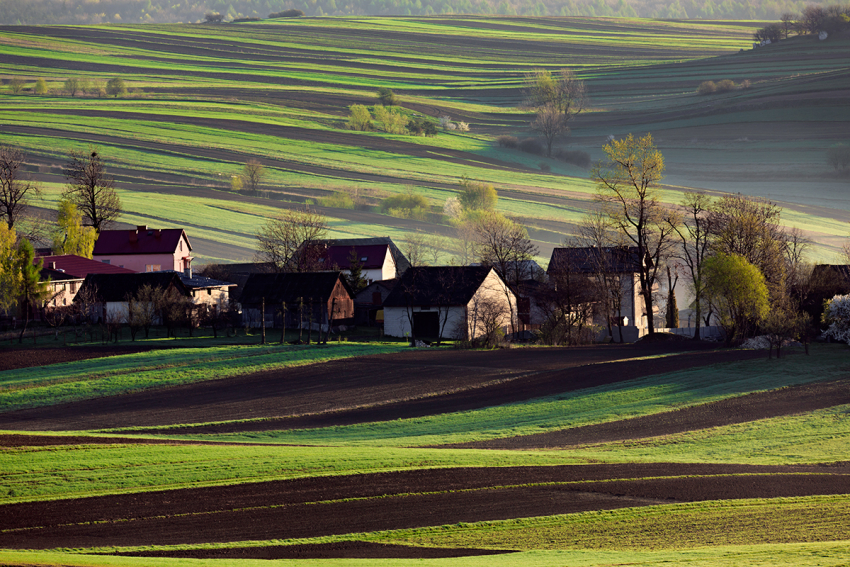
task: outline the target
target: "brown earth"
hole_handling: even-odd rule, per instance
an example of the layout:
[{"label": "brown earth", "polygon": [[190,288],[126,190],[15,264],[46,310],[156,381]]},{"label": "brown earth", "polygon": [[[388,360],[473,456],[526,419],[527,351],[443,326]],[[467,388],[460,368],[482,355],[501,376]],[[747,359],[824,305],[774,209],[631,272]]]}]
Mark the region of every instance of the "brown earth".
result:
[{"label": "brown earth", "polygon": [[[448,350],[427,350],[349,359],[186,385],[0,414],[0,429],[52,431],[137,427],[140,433],[146,427],[248,419],[259,420],[236,424],[174,428],[170,432],[213,433],[308,428],[415,417],[468,410],[524,400],[646,376],[723,362],[745,360],[763,356],[755,351],[717,350],[713,344],[684,342],[625,345],[600,345],[589,347],[503,350],[495,352]],[[668,352],[681,352],[661,358],[633,359]]]},{"label": "brown earth", "polygon": [[678,433],[813,411],[850,403],[850,378],[833,382],[809,384],[741,396],[698,406],[648,416],[533,435],[471,443],[446,445],[453,448],[514,449],[555,448],[670,435]]},{"label": "brown earth", "polygon": [[60,363],[143,352],[153,350],[148,346],[128,346],[100,345],[98,346],[79,346],[63,348],[16,347],[0,347],[0,371],[5,370],[43,366]]},{"label": "brown earth", "polygon": [[850,492],[850,468],[667,464],[641,464],[441,469],[304,479],[204,488],[7,505],[0,507],[0,548],[45,548],[173,544],[296,538],[538,516],[702,500],[787,497]]}]

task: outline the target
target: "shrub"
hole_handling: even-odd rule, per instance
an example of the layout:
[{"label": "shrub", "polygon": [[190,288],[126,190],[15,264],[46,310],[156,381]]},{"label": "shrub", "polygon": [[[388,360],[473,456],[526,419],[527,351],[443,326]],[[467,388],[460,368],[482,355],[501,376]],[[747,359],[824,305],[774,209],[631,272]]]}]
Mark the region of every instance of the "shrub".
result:
[{"label": "shrub", "polygon": [[751,84],[750,80],[746,79],[747,80],[742,81],[740,85],[741,90],[742,89],[746,89],[750,88]]},{"label": "shrub", "polygon": [[382,200],[381,207],[382,212],[387,212],[392,209],[396,209],[400,210],[404,209],[411,210],[419,208],[427,211],[428,205],[428,201],[423,195],[414,194],[410,189],[404,193],[393,195]]},{"label": "shrub", "polygon": [[726,79],[718,82],[717,85],[717,92],[728,92],[736,89],[738,87],[732,80]]},{"label": "shrub", "polygon": [[529,153],[536,155],[543,155],[544,151],[544,147],[537,139],[533,138],[527,138],[519,142],[518,146],[520,150],[524,152]]},{"label": "shrub", "polygon": [[588,168],[591,164],[591,160],[590,156],[587,152],[579,150],[567,150],[563,148],[558,148],[552,156],[561,161],[584,168]]},{"label": "shrub", "polygon": [[355,204],[352,198],[348,193],[340,192],[335,192],[329,196],[318,198],[318,204],[327,207],[343,209],[355,209]]},{"label": "shrub", "polygon": [[363,105],[354,104],[349,106],[350,114],[347,125],[351,129],[359,131],[366,131],[370,130],[372,125],[371,123],[372,117],[367,108]]},{"label": "shrub", "polygon": [[407,124],[407,128],[410,133],[414,135],[424,135],[428,137],[435,136],[437,133],[437,129],[436,124],[424,118],[411,118]]},{"label": "shrub", "polygon": [[[439,119],[440,125],[444,130],[448,130],[451,126],[455,126],[454,125],[449,116],[440,116]],[[453,129],[455,128],[450,128]]]},{"label": "shrub", "polygon": [[381,127],[385,132],[393,134],[405,134],[406,130],[407,117],[397,109],[391,108],[387,108],[383,106],[376,106],[374,110],[376,120],[381,123]]},{"label": "shrub", "polygon": [[45,81],[40,77],[36,82],[34,89],[35,95],[44,95],[48,93],[48,89]]},{"label": "shrub", "polygon": [[124,81],[120,77],[116,77],[109,80],[106,85],[106,93],[115,97],[121,95],[125,95],[127,91]]},{"label": "shrub", "polygon": [[385,87],[380,87],[377,92],[377,97],[380,104],[384,106],[393,106],[397,104],[397,99],[394,94],[393,91]]},{"label": "shrub", "polygon": [[19,94],[24,90],[25,81],[20,78],[16,77],[9,80],[8,89],[14,94]]},{"label": "shrub", "polygon": [[711,94],[717,92],[717,85],[712,81],[703,81],[699,86],[697,90],[698,94],[703,95]]},{"label": "shrub", "polygon": [[455,125],[457,126],[457,130],[461,132],[468,132],[470,128],[468,124],[464,122],[459,122]]},{"label": "shrub", "polygon": [[463,210],[467,211],[482,210],[490,210],[494,209],[498,199],[497,193],[492,184],[487,184],[470,180],[464,176],[461,180],[460,184],[462,189],[458,199]]},{"label": "shrub", "polygon": [[843,342],[850,344],[850,295],[837,295],[825,303],[825,310],[823,316],[823,322],[830,326],[823,333],[823,337]]},{"label": "shrub", "polygon": [[269,14],[268,18],[283,18],[300,17],[304,16],[304,12],[295,8],[286,10]]},{"label": "shrub", "polygon": [[508,135],[502,135],[497,138],[497,142],[500,147],[504,147],[513,149],[518,147],[519,141],[517,137]]},{"label": "shrub", "polygon": [[223,15],[219,13],[214,12],[210,12],[205,14],[205,19],[206,23],[221,23],[223,20]]}]

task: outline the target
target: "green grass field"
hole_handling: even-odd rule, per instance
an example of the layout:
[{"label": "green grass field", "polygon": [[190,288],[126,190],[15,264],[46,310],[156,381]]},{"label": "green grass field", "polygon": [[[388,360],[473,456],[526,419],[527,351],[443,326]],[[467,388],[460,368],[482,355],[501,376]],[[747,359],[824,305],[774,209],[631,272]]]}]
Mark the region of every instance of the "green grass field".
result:
[{"label": "green grass field", "polygon": [[[533,136],[530,113],[519,108],[524,74],[536,68],[573,68],[587,83],[593,105],[572,124],[572,135],[559,143],[599,158],[607,137],[652,131],[668,165],[668,202],[677,202],[684,187],[740,192],[772,198],[785,204],[788,225],[802,227],[817,244],[811,258],[830,262],[846,233],[850,202],[843,196],[847,181],[827,168],[823,152],[833,143],[845,141],[850,112],[840,93],[847,88],[848,40],[838,37],[822,43],[806,36],[754,51],[749,38],[757,22],[669,21],[571,18],[521,19],[454,16],[435,18],[312,18],[218,27],[191,25],[113,25],[84,28],[5,28],[0,31],[0,77],[42,78],[54,92],[49,96],[1,92],[0,127],[5,142],[24,147],[35,175],[49,185],[41,206],[53,210],[62,179],[60,170],[69,150],[99,145],[123,193],[126,222],[186,227],[199,243],[194,252],[203,261],[251,259],[257,226],[280,210],[340,191],[358,191],[372,210],[319,209],[330,217],[333,236],[387,235],[402,241],[412,229],[452,237],[450,226],[401,220],[378,213],[374,206],[381,197],[411,188],[427,197],[436,212],[456,190],[462,175],[492,183],[502,192],[499,210],[528,224],[545,260],[588,208],[594,190],[586,169],[495,145],[497,135]],[[448,116],[471,124],[470,133],[440,132],[434,139],[344,130],[348,104],[373,104],[377,87],[393,88],[407,113]],[[69,76],[104,81],[119,72],[134,92],[117,99],[63,95],[62,84]],[[252,157],[266,164],[268,199],[240,198],[228,192],[230,178]],[[694,93],[701,80],[750,80],[750,88],[707,98]]]}]

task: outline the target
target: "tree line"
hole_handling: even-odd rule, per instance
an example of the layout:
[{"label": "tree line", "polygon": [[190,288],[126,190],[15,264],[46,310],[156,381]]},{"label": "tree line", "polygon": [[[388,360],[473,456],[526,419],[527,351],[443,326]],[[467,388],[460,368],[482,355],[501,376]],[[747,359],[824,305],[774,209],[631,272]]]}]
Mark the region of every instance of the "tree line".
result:
[{"label": "tree line", "polygon": [[83,0],[0,0],[0,25],[134,23],[205,23],[207,14],[217,14],[225,21],[288,16],[299,11],[308,16],[409,15],[464,14],[538,16],[633,17],[681,19],[729,19],[768,20],[777,19],[785,12],[801,13],[808,3],[798,0],[578,0],[557,1],[553,0],[209,0],[101,0],[94,2]]}]

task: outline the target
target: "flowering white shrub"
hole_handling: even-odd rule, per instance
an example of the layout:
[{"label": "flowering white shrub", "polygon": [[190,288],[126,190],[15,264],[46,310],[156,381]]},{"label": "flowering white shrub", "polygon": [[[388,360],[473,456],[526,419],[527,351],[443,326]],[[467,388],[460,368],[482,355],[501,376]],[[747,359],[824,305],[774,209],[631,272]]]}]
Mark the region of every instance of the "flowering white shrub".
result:
[{"label": "flowering white shrub", "polygon": [[439,117],[439,121],[441,126],[444,130],[449,129],[450,129],[450,125],[454,125],[453,124],[450,117],[446,115]]},{"label": "flowering white shrub", "polygon": [[469,130],[469,126],[467,123],[463,122],[458,122],[457,125],[457,129],[462,132],[468,132]]},{"label": "flowering white shrub", "polygon": [[823,333],[823,338],[831,338],[835,340],[850,343],[850,294],[847,295],[836,295],[826,303],[823,317],[823,321],[830,326]]},{"label": "flowering white shrub", "polygon": [[462,211],[462,207],[457,197],[449,197],[446,201],[443,210],[444,214],[453,219],[457,218],[461,215]]}]

